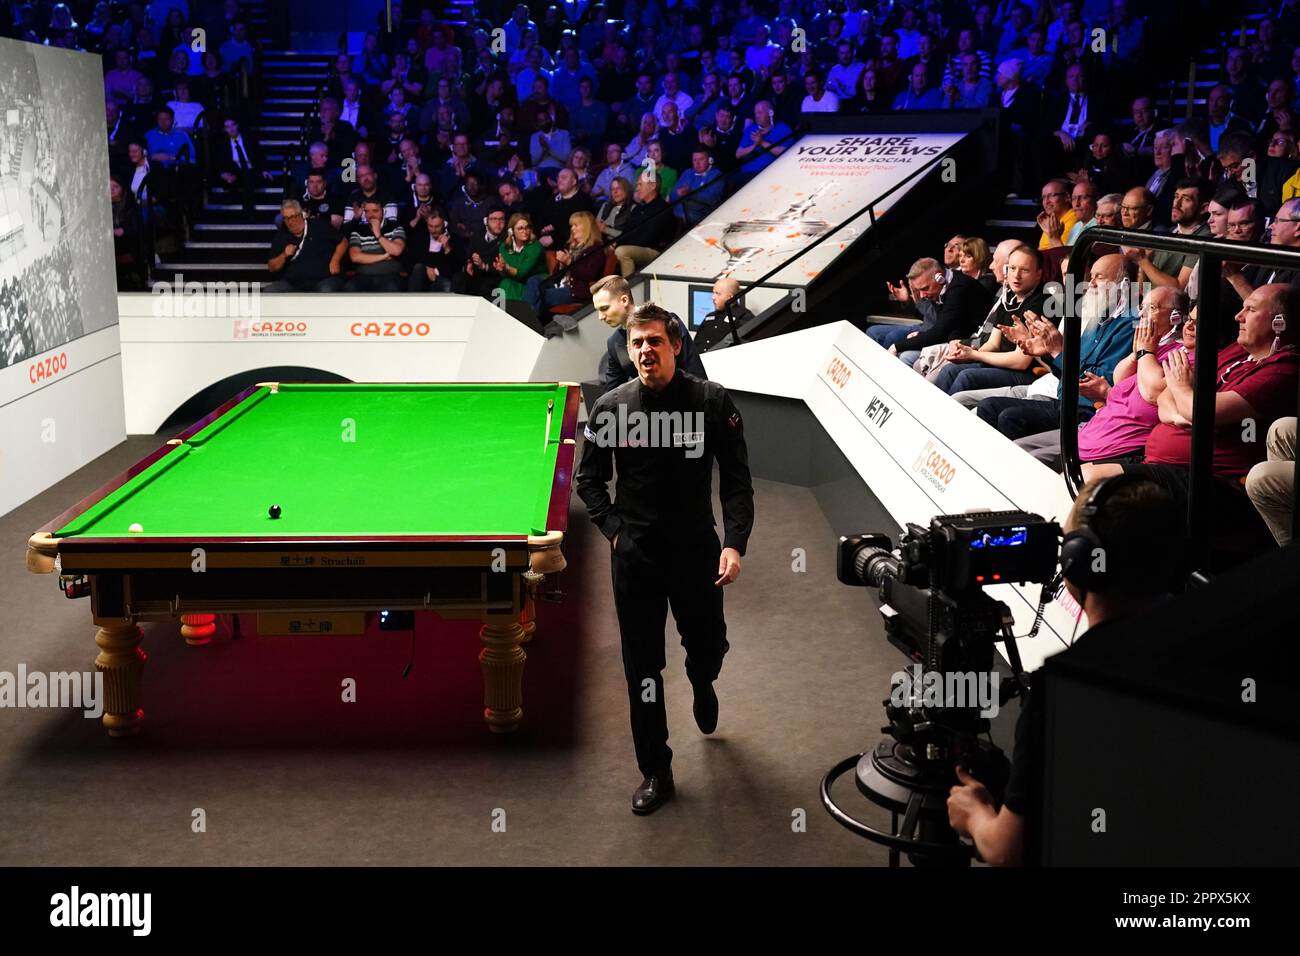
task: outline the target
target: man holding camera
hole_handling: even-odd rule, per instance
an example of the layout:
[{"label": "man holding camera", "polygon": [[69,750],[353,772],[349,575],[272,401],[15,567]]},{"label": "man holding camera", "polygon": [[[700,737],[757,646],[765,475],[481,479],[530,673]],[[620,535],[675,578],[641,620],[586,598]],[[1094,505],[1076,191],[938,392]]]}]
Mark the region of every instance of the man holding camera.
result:
[{"label": "man holding camera", "polygon": [[[1087,484],[1082,489],[1066,522],[1061,571],[1067,590],[1082,608],[1090,628],[1079,640],[1087,640],[1119,620],[1154,606],[1178,585],[1179,550],[1183,545],[1185,521],[1170,495],[1153,481],[1118,475]],[[956,769],[959,784],[951,788],[947,803],[949,824],[961,835],[972,838],[982,860],[994,866],[1012,866],[1035,860],[1036,848],[1029,844],[1038,828],[1035,818],[1044,736],[1044,716],[1040,700],[1031,689],[1023,699],[1017,722],[1011,772],[1000,808],[986,787],[959,765]]]},{"label": "man holding camera", "polygon": [[[686,670],[694,691],[694,717],[701,732],[711,734],[717,726],[718,702],[713,686],[728,648],[721,589],[737,579],[753,522],[753,494],[741,417],[725,388],[682,371],[678,364],[685,332],[676,316],[648,302],[626,317],[627,348],[638,377],[606,392],[591,408],[576,484],[593,522],[612,543],[611,568],[637,763],[645,779],[633,794],[632,812],[643,816],[659,808],[674,792],[664,697],[665,623],[670,606],[687,653]],[[718,541],[712,503],[712,473],[715,456],[720,470],[719,494],[723,506],[724,540]],[[617,464],[616,500],[611,500],[608,488]]]}]

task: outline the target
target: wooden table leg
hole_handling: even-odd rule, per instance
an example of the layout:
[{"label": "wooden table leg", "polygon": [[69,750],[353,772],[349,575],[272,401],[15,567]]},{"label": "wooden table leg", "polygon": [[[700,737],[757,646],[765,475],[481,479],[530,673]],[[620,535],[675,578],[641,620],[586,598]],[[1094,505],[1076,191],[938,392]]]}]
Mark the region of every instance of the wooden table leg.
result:
[{"label": "wooden table leg", "polygon": [[100,650],[95,661],[96,669],[104,674],[104,710],[102,721],[110,736],[118,737],[134,735],[140,731],[144,714],[139,702],[143,667],[148,657],[140,647],[143,631],[135,622],[97,621],[101,625],[94,639]]},{"label": "wooden table leg", "polygon": [[480,638],[484,646],[479,658],[484,677],[485,689],[485,704],[484,717],[493,733],[515,732],[522,717],[522,677],[526,654],[520,645],[524,638],[524,629],[516,616],[500,617],[488,614],[480,632]]},{"label": "wooden table leg", "polygon": [[208,644],[216,630],[215,614],[180,614],[181,625],[180,632],[190,646],[199,646]]},{"label": "wooden table leg", "polygon": [[535,635],[537,627],[536,618],[536,607],[534,599],[530,593],[525,597],[523,610],[520,617],[520,623],[524,633],[521,643],[528,643],[532,641]]}]

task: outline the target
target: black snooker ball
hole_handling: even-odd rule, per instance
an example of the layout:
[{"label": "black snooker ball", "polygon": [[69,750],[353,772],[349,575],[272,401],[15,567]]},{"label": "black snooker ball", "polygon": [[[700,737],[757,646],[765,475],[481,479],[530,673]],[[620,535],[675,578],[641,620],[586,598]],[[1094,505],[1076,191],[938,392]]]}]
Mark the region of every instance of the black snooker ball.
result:
[{"label": "black snooker ball", "polygon": [[268,512],[271,519],[279,519],[281,515],[281,507],[278,505],[271,505]]}]

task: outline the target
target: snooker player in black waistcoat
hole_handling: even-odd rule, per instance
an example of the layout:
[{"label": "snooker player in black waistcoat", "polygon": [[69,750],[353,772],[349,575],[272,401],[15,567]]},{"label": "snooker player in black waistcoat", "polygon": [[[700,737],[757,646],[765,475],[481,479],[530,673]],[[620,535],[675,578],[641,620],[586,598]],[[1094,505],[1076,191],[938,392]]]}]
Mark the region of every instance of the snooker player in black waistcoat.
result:
[{"label": "snooker player in black waistcoat", "polygon": [[[628,346],[638,377],[607,392],[591,408],[576,484],[593,522],[612,543],[611,568],[637,763],[645,779],[633,794],[632,812],[647,815],[663,804],[674,792],[663,685],[666,613],[671,608],[687,654],[686,669],[694,691],[694,717],[705,735],[717,728],[718,702],[712,686],[728,649],[721,588],[737,579],[753,522],[753,494],[741,417],[723,386],[687,374],[678,365],[684,330],[672,313],[647,302],[626,319]],[[724,536],[719,543],[711,501],[713,460],[719,463]],[[616,500],[611,501],[608,486],[617,464]]]}]

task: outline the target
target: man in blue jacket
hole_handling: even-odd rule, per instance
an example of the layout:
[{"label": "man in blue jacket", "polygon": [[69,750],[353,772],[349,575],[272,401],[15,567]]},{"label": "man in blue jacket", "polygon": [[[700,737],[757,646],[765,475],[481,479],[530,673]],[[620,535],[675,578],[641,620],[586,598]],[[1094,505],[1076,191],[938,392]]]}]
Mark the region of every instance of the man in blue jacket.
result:
[{"label": "man in blue jacket", "polygon": [[[603,321],[614,329],[607,341],[607,350],[600,360],[599,377],[602,394],[639,376],[628,352],[625,322],[635,307],[628,281],[621,276],[608,276],[594,283],[591,288],[594,308]],[[707,380],[707,376],[691,335],[683,326],[681,332],[681,349],[675,360],[682,370],[699,378]]]},{"label": "man in blue jacket", "polygon": [[[1130,350],[1138,308],[1136,287],[1130,289],[1126,280],[1126,259],[1117,253],[1100,257],[1091,269],[1089,286],[1079,302],[1080,316],[1084,326],[1080,339],[1080,362],[1079,421],[1085,421],[1095,413],[1095,396],[1089,394],[1093,380],[1103,378],[1112,385],[1115,367]],[[980,402],[977,409],[980,418],[1013,440],[1059,428],[1061,417],[1061,387],[1058,383],[1056,399],[1038,399],[989,397]],[[1060,355],[1063,349],[1063,335],[1051,322],[1035,317],[1029,319],[1029,331],[1002,326],[1002,332],[1023,351],[1045,360],[1059,379],[1061,373]]]}]

